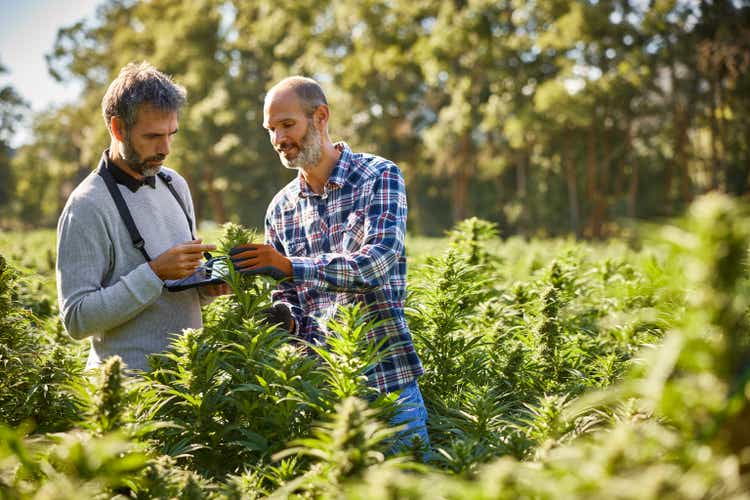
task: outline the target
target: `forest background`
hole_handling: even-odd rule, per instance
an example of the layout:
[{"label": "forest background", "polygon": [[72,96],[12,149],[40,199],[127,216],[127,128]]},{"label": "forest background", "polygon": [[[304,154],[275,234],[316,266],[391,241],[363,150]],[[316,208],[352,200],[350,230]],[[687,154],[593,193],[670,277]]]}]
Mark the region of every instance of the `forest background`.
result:
[{"label": "forest background", "polygon": [[311,75],[324,85],[332,110],[331,137],[393,160],[403,169],[409,190],[410,232],[435,236],[470,215],[496,222],[502,233],[540,236],[567,234],[596,238],[619,234],[629,221],[677,215],[696,195],[713,189],[744,196],[750,187],[750,4],[744,0],[687,1],[683,0],[488,1],[366,0],[345,3],[316,0],[260,0],[249,2],[218,0],[156,0],[148,2],[102,1],[94,17],[60,29],[47,57],[50,72],[57,80],[82,84],[82,96],[75,102],[34,113],[28,142],[14,150],[10,140],[27,105],[12,86],[0,88],[0,228],[53,227],[70,192],[93,168],[109,141],[99,107],[107,83],[130,61],[147,60],[187,87],[190,96],[168,164],[185,175],[192,188],[199,220],[220,223],[230,220],[259,228],[270,197],[294,175],[281,166],[261,125],[263,94],[275,81],[292,74]]}]

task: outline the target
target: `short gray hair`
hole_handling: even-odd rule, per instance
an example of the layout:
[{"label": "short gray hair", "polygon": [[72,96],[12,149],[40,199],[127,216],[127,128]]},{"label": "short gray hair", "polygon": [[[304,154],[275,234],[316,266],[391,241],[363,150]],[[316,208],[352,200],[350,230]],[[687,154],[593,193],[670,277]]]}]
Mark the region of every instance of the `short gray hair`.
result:
[{"label": "short gray hair", "polygon": [[126,131],[131,129],[136,122],[138,109],[143,104],[148,104],[160,110],[167,111],[178,111],[186,103],[187,95],[185,88],[175,83],[170,77],[159,71],[152,65],[144,61],[140,63],[130,63],[123,67],[117,77],[111,82],[102,100],[102,114],[109,131],[112,116],[119,116],[124,122]]},{"label": "short gray hair", "polygon": [[303,110],[308,117],[311,117],[317,108],[321,105],[328,105],[326,97],[321,87],[318,82],[311,78],[300,76],[291,76],[280,81],[268,91],[267,98],[273,91],[291,89],[301,101]]}]

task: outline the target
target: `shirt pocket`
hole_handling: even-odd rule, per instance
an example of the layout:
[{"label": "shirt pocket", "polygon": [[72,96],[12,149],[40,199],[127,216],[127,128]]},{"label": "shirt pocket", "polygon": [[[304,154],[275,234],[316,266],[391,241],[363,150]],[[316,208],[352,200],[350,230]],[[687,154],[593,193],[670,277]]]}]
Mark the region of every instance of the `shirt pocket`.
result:
[{"label": "shirt pocket", "polygon": [[345,252],[350,253],[358,251],[363,246],[365,234],[364,221],[365,218],[363,210],[355,210],[349,214],[345,222],[344,227],[342,243]]},{"label": "shirt pocket", "polygon": [[287,257],[304,256],[308,255],[306,241],[304,237],[298,237],[284,242],[285,252]]}]

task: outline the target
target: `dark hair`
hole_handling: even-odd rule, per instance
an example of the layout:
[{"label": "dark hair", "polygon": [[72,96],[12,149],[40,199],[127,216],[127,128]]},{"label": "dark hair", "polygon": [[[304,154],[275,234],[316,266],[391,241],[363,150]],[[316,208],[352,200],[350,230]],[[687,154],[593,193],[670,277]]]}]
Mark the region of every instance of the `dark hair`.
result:
[{"label": "dark hair", "polygon": [[303,110],[308,117],[311,117],[317,108],[321,105],[328,105],[326,97],[321,87],[318,82],[311,78],[300,76],[293,76],[284,79],[275,85],[268,94],[277,89],[291,89],[300,100],[302,104]]},{"label": "dark hair", "polygon": [[118,115],[124,122],[126,131],[131,129],[137,120],[137,113],[140,106],[145,103],[165,111],[178,111],[186,102],[186,92],[185,88],[177,84],[169,77],[147,62],[130,63],[123,67],[117,77],[110,84],[102,100],[102,112],[107,128],[110,129],[111,118]]}]

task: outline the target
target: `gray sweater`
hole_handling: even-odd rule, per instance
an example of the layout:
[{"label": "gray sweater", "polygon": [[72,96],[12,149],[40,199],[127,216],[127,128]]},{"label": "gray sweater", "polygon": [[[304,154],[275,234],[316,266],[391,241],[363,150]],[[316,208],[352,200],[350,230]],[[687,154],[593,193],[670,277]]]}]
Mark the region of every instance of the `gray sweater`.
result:
[{"label": "gray sweater", "polygon": [[[170,293],[134,245],[103,179],[93,171],[70,195],[59,219],[56,275],[61,316],[68,334],[77,339],[91,337],[91,348],[86,368],[96,366],[111,355],[119,355],[130,368],[148,370],[146,355],[163,351],[169,345],[171,334],[187,328],[200,328],[202,324],[199,293],[194,289]],[[134,193],[124,186],[118,184],[136,225],[144,240],[146,250],[152,259],[177,244],[189,241],[191,236],[187,220],[180,206],[163,181],[157,178],[155,189],[144,185]],[[162,171],[172,176],[172,183],[186,207],[191,219],[195,221],[192,201],[186,181],[173,170],[162,167]]]}]

